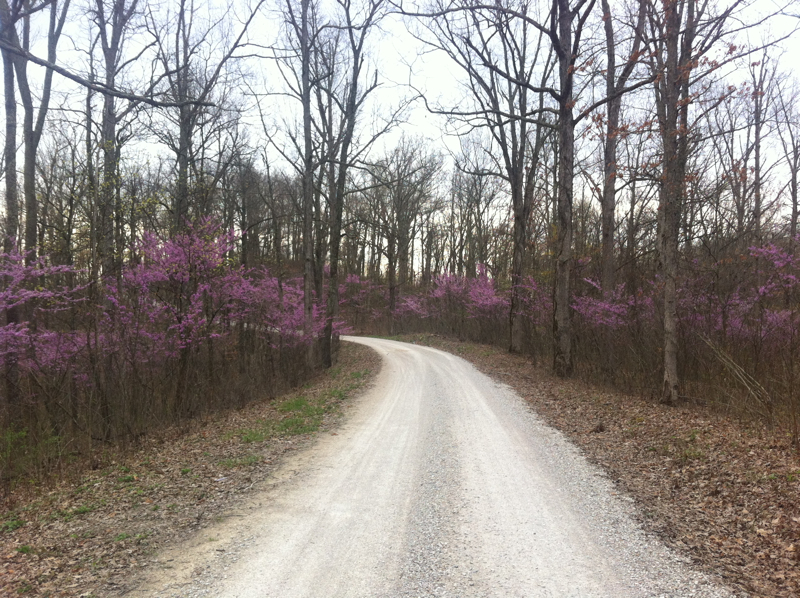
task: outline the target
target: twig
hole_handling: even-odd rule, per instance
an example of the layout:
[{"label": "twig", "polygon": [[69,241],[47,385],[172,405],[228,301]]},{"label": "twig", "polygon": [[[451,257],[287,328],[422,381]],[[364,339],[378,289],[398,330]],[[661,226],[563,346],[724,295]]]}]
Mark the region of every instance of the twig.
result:
[{"label": "twig", "polygon": [[699,338],[710,348],[717,358],[724,366],[748,391],[766,410],[770,425],[774,424],[773,408],[774,404],[772,398],[766,389],[751,375],[731,357],[720,348],[715,345],[711,340],[703,335],[698,334]]}]

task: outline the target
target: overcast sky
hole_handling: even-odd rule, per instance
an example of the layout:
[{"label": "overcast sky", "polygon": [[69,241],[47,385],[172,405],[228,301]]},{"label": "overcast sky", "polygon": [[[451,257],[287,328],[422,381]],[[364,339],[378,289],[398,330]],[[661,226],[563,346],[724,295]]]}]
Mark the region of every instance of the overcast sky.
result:
[{"label": "overcast sky", "polygon": [[[397,15],[389,15],[382,21],[381,30],[374,33],[371,42],[371,68],[377,68],[382,86],[364,119],[365,126],[419,91],[423,91],[431,104],[464,105],[464,93],[459,84],[462,74],[443,53],[427,50],[408,32],[408,26],[419,32],[422,28]],[[87,0],[73,0],[71,18],[64,37],[60,42],[59,63],[84,76],[88,68],[87,50],[89,43]],[[457,140],[446,135],[443,118],[428,113],[423,103],[417,101],[406,112],[407,123],[386,137],[382,146],[390,148],[401,134],[417,135],[455,151],[458,146]],[[244,92],[245,102],[254,105],[250,92],[279,94],[284,88],[281,78],[271,61],[265,58],[248,58],[240,64],[249,75],[249,90]],[[254,21],[249,38],[260,47],[244,49],[244,53],[256,52],[266,54],[266,46],[280,44],[280,5],[274,0],[269,0],[259,18]],[[781,17],[758,29],[745,32],[739,36],[739,44],[755,46],[766,40],[781,37],[796,26],[797,18]],[[262,98],[262,105],[269,125],[276,129],[295,118],[297,101],[274,95]],[[54,88],[61,100],[54,97],[52,108],[61,107],[81,111],[86,91],[56,75]],[[770,51],[770,56],[779,61],[782,70],[793,73],[800,53],[800,49],[795,38]],[[200,13],[198,31],[217,18],[226,7],[198,2]],[[140,69],[134,69],[121,82],[140,92],[149,62],[143,61]],[[254,109],[248,116],[248,136],[254,143],[263,143],[258,114]],[[228,26],[227,37],[238,30],[247,10],[244,3],[236,2],[232,5],[235,16]],[[151,4],[156,20],[165,18],[178,3],[173,0],[162,0]],[[773,11],[777,3],[772,0],[758,0],[746,17],[756,19],[758,14]],[[129,38],[128,55],[139,51],[146,42],[147,35],[142,32]],[[136,151],[155,151],[167,153],[152,144],[140,142]],[[42,56],[46,53],[40,35],[33,51]],[[40,77],[44,70],[31,65],[30,71]],[[77,121],[81,118],[76,112],[68,117]],[[44,20],[40,14],[36,22],[40,27]],[[731,73],[733,81],[741,76]]]}]

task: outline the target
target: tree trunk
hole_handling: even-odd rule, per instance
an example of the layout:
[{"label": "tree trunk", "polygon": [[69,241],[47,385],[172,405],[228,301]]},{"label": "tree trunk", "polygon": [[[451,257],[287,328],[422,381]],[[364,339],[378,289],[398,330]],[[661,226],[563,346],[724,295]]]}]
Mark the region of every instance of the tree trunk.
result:
[{"label": "tree trunk", "polygon": [[560,79],[558,153],[557,234],[556,247],[556,266],[554,292],[554,317],[553,322],[554,344],[554,371],[558,377],[570,377],[574,370],[572,343],[570,289],[572,262],[574,149],[573,89],[572,22],[573,14],[565,0],[558,0],[561,7],[559,11],[559,69]]},{"label": "tree trunk", "polygon": [[[33,108],[32,103],[23,101],[24,112],[23,125],[24,151],[23,180],[23,192],[25,200],[25,239],[26,265],[36,261],[38,241],[38,200],[36,192],[36,165],[37,145],[33,128]],[[20,87],[23,81],[19,80]]]},{"label": "tree trunk", "polygon": [[791,206],[790,229],[790,235],[791,239],[795,239],[797,235],[798,211],[798,180],[797,182],[799,168],[796,166],[791,170],[790,190]]},{"label": "tree trunk", "polygon": [[[12,58],[7,51],[2,51],[4,75],[5,113],[6,119],[4,155],[5,163],[5,200],[6,222],[3,244],[4,251],[9,254],[17,245],[17,238],[19,227],[19,217],[16,160],[16,130],[17,126],[14,70]],[[6,405],[0,405],[0,424],[6,424],[12,420],[19,398],[19,375],[16,355],[9,353],[5,360],[5,391]],[[12,325],[19,322],[19,307],[12,307],[5,311],[5,323]],[[4,280],[4,285],[10,282]]]},{"label": "tree trunk", "polygon": [[[620,96],[610,100],[607,105],[607,118],[604,148],[604,174],[601,205],[601,221],[602,237],[601,242],[602,264],[601,285],[604,295],[607,299],[615,286],[614,237],[616,196],[617,158],[617,140],[622,97]],[[602,0],[606,38],[607,61],[606,70],[606,97],[613,97],[617,88],[616,82],[615,63],[616,50],[614,39],[613,25],[608,0]]]},{"label": "tree trunk", "polygon": [[762,222],[762,166],[761,155],[764,119],[764,103],[765,95],[769,92],[765,89],[766,77],[766,54],[762,59],[758,76],[754,76],[753,85],[753,93],[754,143],[754,181],[753,194],[754,198],[753,211],[755,240],[758,246],[762,246],[762,236],[761,232]]},{"label": "tree trunk", "polygon": [[[680,214],[680,198],[682,183],[682,177],[677,167],[664,165],[664,187],[661,195],[660,208],[663,214],[660,243],[661,263],[664,286],[664,373],[661,402],[667,404],[676,404],[679,395],[678,356],[677,305],[678,241]],[[665,141],[665,150],[668,145]]]},{"label": "tree trunk", "polygon": [[304,266],[304,333],[308,344],[307,359],[308,366],[312,365],[314,352],[313,325],[314,248],[313,229],[313,203],[314,199],[313,178],[313,157],[311,107],[311,80],[310,69],[311,52],[309,30],[309,12],[311,0],[301,0],[301,19],[299,35],[301,58],[301,99],[303,115],[303,123],[304,145],[302,187],[303,195],[303,244]]},{"label": "tree trunk", "polygon": [[[116,116],[114,106],[114,98],[109,95],[104,96],[101,130],[101,144],[103,155],[103,178],[99,194],[100,258],[104,276],[110,276],[115,270],[114,232],[115,192],[117,186],[116,141]],[[113,86],[114,81],[107,71],[106,83]]]},{"label": "tree trunk", "polygon": [[[687,103],[680,102],[688,93],[688,80],[691,69],[680,63],[679,47],[681,18],[677,2],[665,3],[665,60],[663,77],[657,81],[658,101],[657,112],[659,117],[663,147],[662,185],[659,209],[661,224],[659,235],[659,249],[664,288],[664,366],[661,402],[665,404],[675,404],[679,397],[677,305],[678,246],[681,204],[685,177],[685,162],[686,131],[679,128],[688,117]],[[693,0],[688,0],[689,7],[693,7]]]},{"label": "tree trunk", "polygon": [[19,203],[17,184],[16,154],[17,124],[17,111],[14,70],[12,58],[7,51],[2,51],[4,74],[5,113],[6,118],[4,151],[5,169],[5,200],[6,224],[4,232],[5,237],[3,242],[4,252],[10,252],[16,243],[19,230]]},{"label": "tree trunk", "polygon": [[[17,83],[23,108],[23,194],[25,206],[25,229],[24,233],[25,249],[25,263],[29,264],[36,260],[38,204],[35,189],[35,171],[36,151],[34,131],[34,110],[32,94],[29,87],[27,75],[27,60],[19,56],[13,56]],[[21,47],[16,31],[13,27],[11,29],[15,45]],[[28,31],[25,32],[23,46],[27,45]],[[24,28],[29,28],[27,21]]]},{"label": "tree trunk", "polygon": [[540,149],[541,133],[541,127],[537,131],[537,142],[524,180],[520,190],[521,196],[514,206],[513,248],[512,265],[509,328],[510,337],[509,352],[518,353],[522,352],[523,338],[522,320],[519,316],[521,309],[520,289],[523,281],[525,254],[525,248],[527,241],[527,225],[532,207],[534,188],[534,178],[536,174],[538,159],[537,153]]},{"label": "tree trunk", "polygon": [[[330,268],[325,331],[323,337],[323,366],[330,367],[333,362],[333,323],[339,312],[339,260],[345,191],[350,160],[350,150],[355,130],[359,92],[359,81],[362,63],[361,46],[355,43],[351,36],[351,45],[353,65],[349,89],[343,116],[345,122],[342,134],[338,160],[338,169],[333,177],[335,162],[331,159],[329,183],[330,206],[329,223],[329,238]],[[333,147],[332,136],[329,140],[329,146]],[[332,104],[334,98],[330,98]]]},{"label": "tree trunk", "polygon": [[[520,289],[523,274],[527,218],[521,185],[515,185],[516,189],[512,189],[512,200],[514,221],[513,226],[513,245],[509,318],[509,352],[519,354],[522,350],[522,328],[519,314],[521,310]],[[517,200],[516,195],[520,196]]]},{"label": "tree trunk", "polygon": [[179,135],[177,157],[177,176],[174,211],[174,231],[178,232],[183,230],[187,224],[189,213],[189,169],[192,120],[189,106],[184,105],[179,108]]},{"label": "tree trunk", "polygon": [[396,306],[397,292],[396,269],[396,260],[395,251],[396,243],[392,237],[387,240],[388,249],[387,254],[387,279],[389,290],[389,335],[395,335],[394,325],[394,321]]}]

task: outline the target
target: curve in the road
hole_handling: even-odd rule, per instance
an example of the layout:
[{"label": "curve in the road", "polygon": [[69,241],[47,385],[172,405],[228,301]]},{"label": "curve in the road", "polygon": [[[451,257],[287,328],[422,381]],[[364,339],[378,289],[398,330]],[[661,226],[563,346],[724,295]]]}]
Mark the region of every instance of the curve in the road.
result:
[{"label": "curve in the road", "polygon": [[693,571],[634,523],[630,501],[616,494],[611,483],[556,431],[544,425],[512,391],[483,375],[464,360],[438,350],[386,340],[354,337],[345,340],[366,344],[380,353],[385,363],[374,387],[365,394],[338,435],[325,437],[303,457],[302,472],[281,487],[273,489],[263,509],[249,516],[247,526],[252,538],[222,573],[175,595],[238,598],[428,597],[577,598],[723,597],[732,595]]}]

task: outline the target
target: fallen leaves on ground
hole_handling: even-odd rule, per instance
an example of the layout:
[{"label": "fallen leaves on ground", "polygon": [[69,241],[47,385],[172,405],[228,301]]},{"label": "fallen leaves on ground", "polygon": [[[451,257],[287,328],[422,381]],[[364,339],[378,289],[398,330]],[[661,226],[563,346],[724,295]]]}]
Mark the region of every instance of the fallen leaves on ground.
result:
[{"label": "fallen leaves on ground", "polygon": [[190,423],[190,429],[173,428],[153,434],[132,451],[108,450],[95,456],[92,465],[72,469],[65,480],[45,486],[31,484],[16,488],[7,506],[0,513],[0,595],[55,597],[106,596],[131,585],[138,571],[152,562],[160,548],[206,526],[257,484],[268,477],[287,453],[307,444],[316,431],[330,431],[349,395],[365,385],[380,368],[380,357],[365,346],[343,343],[338,364],[288,395],[250,405],[238,411],[208,415]]},{"label": "fallen leaves on ground", "polygon": [[495,347],[455,341],[431,334],[414,334],[399,338],[434,346],[462,356],[485,373],[515,389],[542,418],[576,443],[588,458],[603,468],[620,488],[636,499],[644,527],[659,534],[667,544],[692,558],[696,566],[721,577],[729,585],[759,598],[800,597],[800,461],[784,430],[771,429],[757,422],[737,420],[698,406],[667,407],[645,398],[615,393],[579,380],[560,380],[525,357],[510,354]]}]

